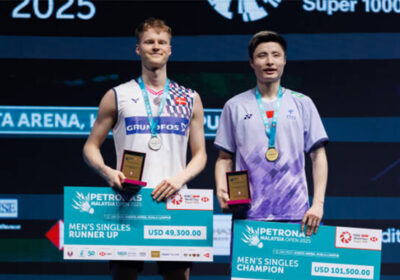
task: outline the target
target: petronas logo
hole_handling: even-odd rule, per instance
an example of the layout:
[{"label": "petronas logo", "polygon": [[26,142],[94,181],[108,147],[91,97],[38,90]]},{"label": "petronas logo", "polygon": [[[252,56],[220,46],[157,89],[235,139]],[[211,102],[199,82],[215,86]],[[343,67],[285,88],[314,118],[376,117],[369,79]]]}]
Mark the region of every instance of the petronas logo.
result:
[{"label": "petronas logo", "polygon": [[252,227],[246,226],[246,231],[247,232],[243,233],[243,238],[241,238],[242,241],[250,246],[254,246],[260,248],[264,247],[263,246],[263,244],[260,240],[260,232],[259,228],[256,230],[255,231]]},{"label": "petronas logo", "polygon": [[86,212],[90,214],[92,214],[94,213],[94,209],[90,206],[90,200],[89,195],[88,193],[85,197],[82,193],[78,192],[76,192],[76,199],[73,199],[73,203],[72,207],[75,209],[79,210],[81,212]]},{"label": "petronas logo", "polygon": [[[250,22],[259,20],[264,18],[268,16],[268,12],[267,9],[273,8],[277,8],[282,1],[283,0],[240,0],[236,1],[230,0],[208,0],[209,4],[221,15],[226,18],[232,20],[236,12],[241,17],[244,22]],[[262,2],[261,6],[257,3]],[[237,4],[237,8],[233,3]]]}]

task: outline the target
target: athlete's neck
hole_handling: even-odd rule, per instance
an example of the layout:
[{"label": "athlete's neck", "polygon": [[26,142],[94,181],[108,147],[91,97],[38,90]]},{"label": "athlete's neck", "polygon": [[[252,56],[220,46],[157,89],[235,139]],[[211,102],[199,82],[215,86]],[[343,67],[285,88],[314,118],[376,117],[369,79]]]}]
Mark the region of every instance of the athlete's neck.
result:
[{"label": "athlete's neck", "polygon": [[149,69],[142,65],[142,78],[146,86],[150,88],[155,91],[159,91],[164,89],[167,77],[166,72],[166,65],[165,65],[161,68],[159,68]]},{"label": "athlete's neck", "polygon": [[278,94],[280,84],[280,80],[270,83],[262,83],[258,81],[257,80],[257,85],[259,89],[262,99],[266,101],[272,101],[276,99]]}]

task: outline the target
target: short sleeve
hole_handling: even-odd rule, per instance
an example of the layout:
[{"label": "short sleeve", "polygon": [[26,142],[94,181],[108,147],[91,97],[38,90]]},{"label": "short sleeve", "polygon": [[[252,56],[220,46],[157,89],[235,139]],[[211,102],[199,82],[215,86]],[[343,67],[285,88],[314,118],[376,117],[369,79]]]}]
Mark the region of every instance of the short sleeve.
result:
[{"label": "short sleeve", "polygon": [[304,115],[304,150],[309,153],[315,146],[326,143],[329,140],[321,119],[316,107],[313,102],[310,98],[306,97],[306,101]]},{"label": "short sleeve", "polygon": [[235,134],[235,129],[232,118],[232,109],[227,102],[224,107],[220,117],[219,124],[214,144],[217,148],[233,154],[236,152],[236,146],[234,132]]}]

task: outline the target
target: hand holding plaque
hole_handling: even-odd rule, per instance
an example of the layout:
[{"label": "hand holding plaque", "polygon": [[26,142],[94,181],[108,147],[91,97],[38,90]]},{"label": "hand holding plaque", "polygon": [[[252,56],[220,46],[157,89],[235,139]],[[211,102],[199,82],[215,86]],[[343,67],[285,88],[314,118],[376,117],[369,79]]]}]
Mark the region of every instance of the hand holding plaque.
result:
[{"label": "hand holding plaque", "polygon": [[123,188],[128,190],[132,188],[139,188],[148,184],[141,181],[145,159],[146,154],[132,151],[124,150],[122,158],[121,168],[121,172],[125,175],[126,178],[123,183]]},{"label": "hand holding plaque", "polygon": [[237,172],[230,172],[226,173],[229,199],[231,199],[227,203],[228,205],[239,204],[249,204],[251,201],[249,184],[248,173],[247,171],[239,171]]}]

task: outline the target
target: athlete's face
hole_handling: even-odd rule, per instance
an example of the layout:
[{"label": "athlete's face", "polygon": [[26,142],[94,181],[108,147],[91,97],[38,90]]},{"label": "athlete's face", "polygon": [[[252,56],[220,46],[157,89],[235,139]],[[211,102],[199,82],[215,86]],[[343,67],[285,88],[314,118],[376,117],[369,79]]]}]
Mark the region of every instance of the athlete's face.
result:
[{"label": "athlete's face", "polygon": [[258,81],[264,83],[269,83],[281,80],[283,73],[286,62],[286,59],[284,51],[279,43],[273,42],[265,42],[259,44],[256,48],[253,54],[253,58],[250,61],[250,65],[254,70]]},{"label": "athlete's face", "polygon": [[144,66],[150,69],[163,67],[167,63],[168,59],[171,54],[170,35],[166,32],[151,28],[143,32],[140,41],[136,46],[136,52],[141,58],[142,62]]}]

